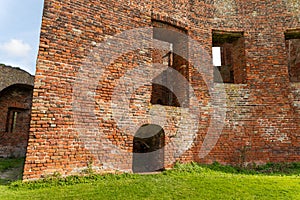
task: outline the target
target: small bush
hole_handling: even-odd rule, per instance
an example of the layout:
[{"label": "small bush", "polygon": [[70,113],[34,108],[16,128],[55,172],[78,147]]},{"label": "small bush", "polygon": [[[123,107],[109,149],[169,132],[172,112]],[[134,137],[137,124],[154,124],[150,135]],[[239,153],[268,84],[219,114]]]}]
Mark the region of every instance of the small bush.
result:
[{"label": "small bush", "polygon": [[300,163],[267,163],[266,165],[256,166],[254,169],[255,171],[266,174],[278,174],[291,175],[296,174],[300,175]]}]

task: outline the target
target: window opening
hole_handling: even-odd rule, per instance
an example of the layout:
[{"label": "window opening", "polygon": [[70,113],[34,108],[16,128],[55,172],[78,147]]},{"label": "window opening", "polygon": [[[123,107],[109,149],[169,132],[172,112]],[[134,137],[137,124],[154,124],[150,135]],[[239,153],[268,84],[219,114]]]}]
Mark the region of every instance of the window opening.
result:
[{"label": "window opening", "polygon": [[212,36],[212,55],[214,70],[214,82],[233,83],[241,84],[246,82],[245,53],[244,39],[243,32],[233,32],[215,31],[214,29]]},{"label": "window opening", "polygon": [[[154,104],[179,107],[182,106],[186,107],[188,104],[188,85],[185,83],[188,82],[188,61],[184,58],[187,58],[187,50],[186,31],[184,30],[166,23],[158,21],[152,21],[153,27],[153,39],[155,43],[159,44],[159,47],[155,48],[155,44],[152,53],[152,57],[153,63],[159,63],[166,67],[164,71],[152,80],[152,88],[151,103]],[[181,79],[177,76],[185,77],[186,81],[178,81]],[[175,69],[178,73],[174,73]]]},{"label": "window opening", "polygon": [[13,133],[21,130],[23,126],[24,117],[22,116],[28,111],[27,109],[15,108],[9,108],[8,110],[7,119],[6,132]]},{"label": "window opening", "polygon": [[300,30],[290,30],[285,33],[285,40],[287,52],[288,70],[290,82],[300,82]]}]

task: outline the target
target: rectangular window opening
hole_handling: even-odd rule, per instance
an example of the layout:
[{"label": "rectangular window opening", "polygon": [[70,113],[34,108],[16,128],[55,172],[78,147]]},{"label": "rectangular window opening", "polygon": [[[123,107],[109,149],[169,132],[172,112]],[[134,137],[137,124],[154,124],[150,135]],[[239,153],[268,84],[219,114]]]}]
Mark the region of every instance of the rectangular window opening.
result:
[{"label": "rectangular window opening", "polygon": [[188,67],[187,54],[188,50],[187,39],[185,30],[175,26],[159,21],[152,20],[153,30],[153,41],[154,43],[152,53],[152,59],[153,63],[158,64],[163,64],[160,66],[164,67],[161,73],[152,80],[152,86],[151,103],[156,104],[168,106],[181,107],[187,107],[189,102],[188,87],[187,83],[189,79],[188,74]]},{"label": "rectangular window opening", "polygon": [[17,132],[20,128],[19,127],[21,126],[23,122],[23,116],[22,118],[23,113],[27,112],[28,111],[27,109],[17,108],[10,107],[8,110],[7,117],[6,128],[6,132],[11,133]]},{"label": "rectangular window opening", "polygon": [[298,30],[290,30],[285,32],[285,43],[287,52],[287,56],[288,70],[290,82],[300,82],[300,29],[296,29]]},{"label": "rectangular window opening", "polygon": [[246,72],[245,55],[245,51],[244,36],[243,32],[235,32],[219,31],[213,30],[212,37],[212,57],[214,69],[214,82],[221,83],[232,83],[241,84],[246,83]]}]

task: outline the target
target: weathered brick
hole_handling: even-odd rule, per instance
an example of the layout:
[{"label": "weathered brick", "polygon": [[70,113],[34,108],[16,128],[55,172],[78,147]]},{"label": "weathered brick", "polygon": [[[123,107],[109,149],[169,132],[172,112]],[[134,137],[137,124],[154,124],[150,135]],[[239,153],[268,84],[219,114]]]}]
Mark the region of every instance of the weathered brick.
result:
[{"label": "weathered brick", "polygon": [[27,143],[29,132],[30,115],[32,96],[33,85],[34,77],[28,73],[18,68],[7,66],[0,64],[0,131],[0,157],[25,157]]},{"label": "weathered brick", "polygon": [[[134,160],[134,131],[125,126],[134,123],[138,128],[145,124],[166,121],[163,125],[165,146],[164,153],[164,167],[170,167],[177,161],[187,162],[194,161],[208,163],[216,161],[226,164],[239,164],[275,162],[291,162],[300,160],[299,121],[299,84],[290,82],[288,67],[288,55],[284,32],[293,29],[300,29],[299,10],[293,1],[282,0],[266,1],[188,1],[184,0],[166,1],[85,1],[81,0],[71,1],[45,0],[45,3],[33,100],[31,129],[24,174],[24,179],[36,179],[46,174],[58,171],[65,175],[75,174],[87,167],[89,162],[93,160],[93,166],[105,171],[117,170],[132,171]],[[136,49],[129,52],[120,53],[124,48],[139,42],[146,44],[153,38],[142,37],[147,33],[141,33],[133,38],[120,39],[114,43],[117,34],[137,28],[161,26],[166,29],[184,33],[200,44],[201,49],[193,49],[196,42],[178,46],[189,49],[187,62],[195,58],[201,63],[202,71],[198,71],[194,63],[186,63],[186,72],[181,68],[185,60],[178,59],[173,66],[192,86],[196,102],[190,101],[183,107],[174,101],[169,103],[176,106],[165,106],[151,103],[158,102],[159,97],[151,102],[151,95],[157,95],[166,88],[155,89],[151,83],[143,84],[130,94],[128,115],[123,116],[125,110],[121,108],[126,101],[113,92],[121,93],[143,82],[150,72],[139,66],[151,66],[164,51],[156,51],[150,48]],[[243,39],[233,46],[229,44],[223,46],[234,54],[233,65],[235,80],[233,84],[214,83],[214,74],[211,62],[211,49],[213,45],[213,34],[215,30],[222,32],[236,32],[243,33]],[[221,135],[210,135],[218,141],[215,145],[205,140],[209,129],[218,132],[218,125],[211,127],[211,121],[222,117],[212,114],[217,106],[224,103],[227,105],[226,116]],[[188,112],[198,112],[199,122],[197,130],[190,130],[192,119],[188,120],[192,115]],[[40,159],[38,152],[45,152],[50,159],[41,167],[31,159]],[[292,80],[298,80],[296,63],[292,63]],[[202,147],[210,152],[203,158],[199,156]],[[119,82],[130,72],[135,73],[127,78],[123,86]],[[195,137],[180,134],[181,129],[185,133],[195,133]],[[296,56],[294,48],[299,44],[293,44],[291,58]],[[225,96],[217,92],[224,86]],[[104,63],[114,57],[113,63]],[[52,142],[40,141],[40,137],[46,139]],[[176,97],[181,100],[182,91]],[[110,37],[112,42],[105,44]],[[162,64],[167,61],[158,59]],[[176,91],[182,90],[181,85]],[[168,37],[161,37],[167,41]],[[151,115],[155,111],[159,114]]]}]

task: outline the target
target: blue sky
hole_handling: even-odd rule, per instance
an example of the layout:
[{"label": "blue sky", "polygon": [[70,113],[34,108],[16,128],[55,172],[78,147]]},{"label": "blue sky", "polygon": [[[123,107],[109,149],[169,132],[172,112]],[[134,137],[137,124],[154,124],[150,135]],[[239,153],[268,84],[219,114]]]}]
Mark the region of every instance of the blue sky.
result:
[{"label": "blue sky", "polygon": [[35,72],[35,68],[38,49],[41,21],[42,20],[43,0],[0,0],[0,63],[22,68],[32,74],[36,73]]}]

